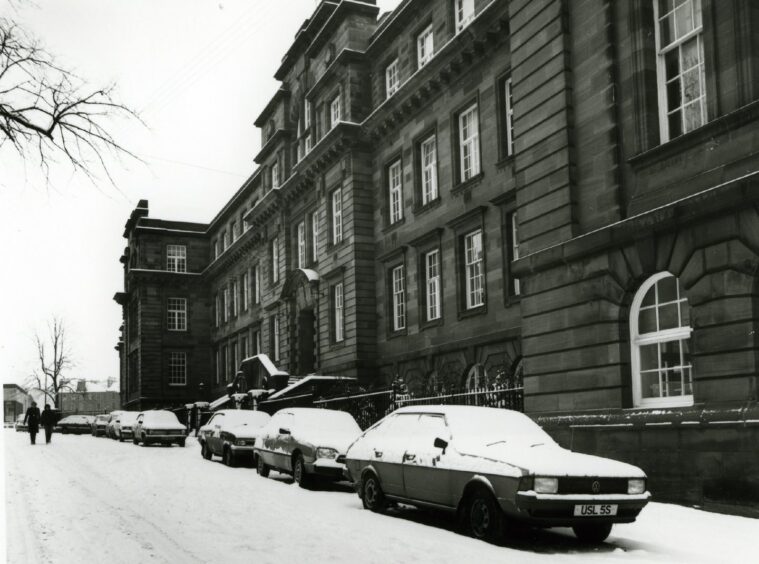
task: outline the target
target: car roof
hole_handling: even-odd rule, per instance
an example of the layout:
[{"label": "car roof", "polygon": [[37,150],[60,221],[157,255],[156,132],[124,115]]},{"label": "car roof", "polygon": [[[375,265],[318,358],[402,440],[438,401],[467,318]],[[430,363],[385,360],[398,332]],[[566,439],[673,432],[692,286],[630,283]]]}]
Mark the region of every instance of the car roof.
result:
[{"label": "car roof", "polygon": [[503,408],[496,408],[476,406],[448,405],[420,405],[418,406],[409,406],[401,407],[392,413],[415,413],[450,414],[454,414],[462,416],[469,415],[475,416],[478,413],[482,413],[486,410],[496,412],[505,412],[524,417],[523,413]]}]

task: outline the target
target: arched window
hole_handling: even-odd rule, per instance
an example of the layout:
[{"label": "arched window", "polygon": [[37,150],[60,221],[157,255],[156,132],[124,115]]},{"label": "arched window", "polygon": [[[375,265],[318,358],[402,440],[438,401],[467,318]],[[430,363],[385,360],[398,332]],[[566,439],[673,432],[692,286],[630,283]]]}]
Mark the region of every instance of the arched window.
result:
[{"label": "arched window", "polygon": [[487,371],[483,365],[479,364],[474,364],[468,372],[465,383],[465,389],[470,390],[475,390],[487,387],[488,385],[488,376]]},{"label": "arched window", "polygon": [[640,288],[634,298],[630,313],[632,380],[634,405],[644,407],[693,405],[693,379],[690,348],[691,327],[689,305],[681,290],[678,278],[667,272],[661,272],[648,279]]}]

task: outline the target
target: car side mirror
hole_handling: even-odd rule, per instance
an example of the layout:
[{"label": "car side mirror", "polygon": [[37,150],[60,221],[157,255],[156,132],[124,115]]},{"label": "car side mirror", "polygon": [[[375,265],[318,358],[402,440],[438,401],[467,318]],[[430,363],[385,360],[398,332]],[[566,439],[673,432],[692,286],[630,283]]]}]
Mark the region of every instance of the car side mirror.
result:
[{"label": "car side mirror", "polygon": [[434,441],[434,447],[437,448],[441,448],[442,450],[442,454],[445,454],[446,449],[448,445],[448,442],[441,438],[436,438]]},{"label": "car side mirror", "polygon": [[279,434],[286,435],[290,435],[291,433],[289,429],[284,428],[280,428],[279,430]]}]

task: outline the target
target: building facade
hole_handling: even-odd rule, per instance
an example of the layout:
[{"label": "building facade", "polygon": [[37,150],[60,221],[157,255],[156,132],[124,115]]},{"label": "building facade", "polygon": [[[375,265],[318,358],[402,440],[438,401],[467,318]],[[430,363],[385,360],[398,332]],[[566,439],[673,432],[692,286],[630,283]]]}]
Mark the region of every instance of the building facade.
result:
[{"label": "building facade", "polygon": [[[126,225],[125,292],[117,294],[125,319],[120,347],[124,404],[149,405],[219,397],[234,380],[240,359],[262,351],[289,373],[354,375],[371,387],[400,378],[416,394],[463,386],[523,385],[525,408],[565,445],[627,460],[645,467],[660,498],[714,504],[759,500],[759,462],[756,458],[759,326],[759,6],[748,0],[403,0],[392,13],[379,15],[374,2],[324,0],[301,26],[275,75],[281,85],[256,120],[262,144],[253,174],[208,226],[151,219],[144,201]],[[171,266],[184,255],[187,267],[181,273]]]},{"label": "building facade", "polygon": [[31,404],[32,399],[24,389],[16,384],[3,384],[3,410],[4,424],[13,424],[18,416],[25,414],[26,410]]}]

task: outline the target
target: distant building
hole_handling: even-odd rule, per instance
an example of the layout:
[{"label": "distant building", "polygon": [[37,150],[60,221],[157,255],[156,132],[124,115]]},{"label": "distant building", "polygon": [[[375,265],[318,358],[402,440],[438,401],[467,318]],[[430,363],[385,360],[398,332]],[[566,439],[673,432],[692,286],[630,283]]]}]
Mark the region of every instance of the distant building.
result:
[{"label": "distant building", "polygon": [[4,423],[12,423],[19,414],[24,414],[26,410],[31,404],[32,398],[24,389],[16,384],[3,384],[4,400],[3,409]]},{"label": "distant building", "polygon": [[107,413],[121,408],[121,396],[115,381],[107,382],[76,380],[70,383],[76,391],[64,391],[60,393],[61,414],[65,415],[74,414],[94,414]]}]

